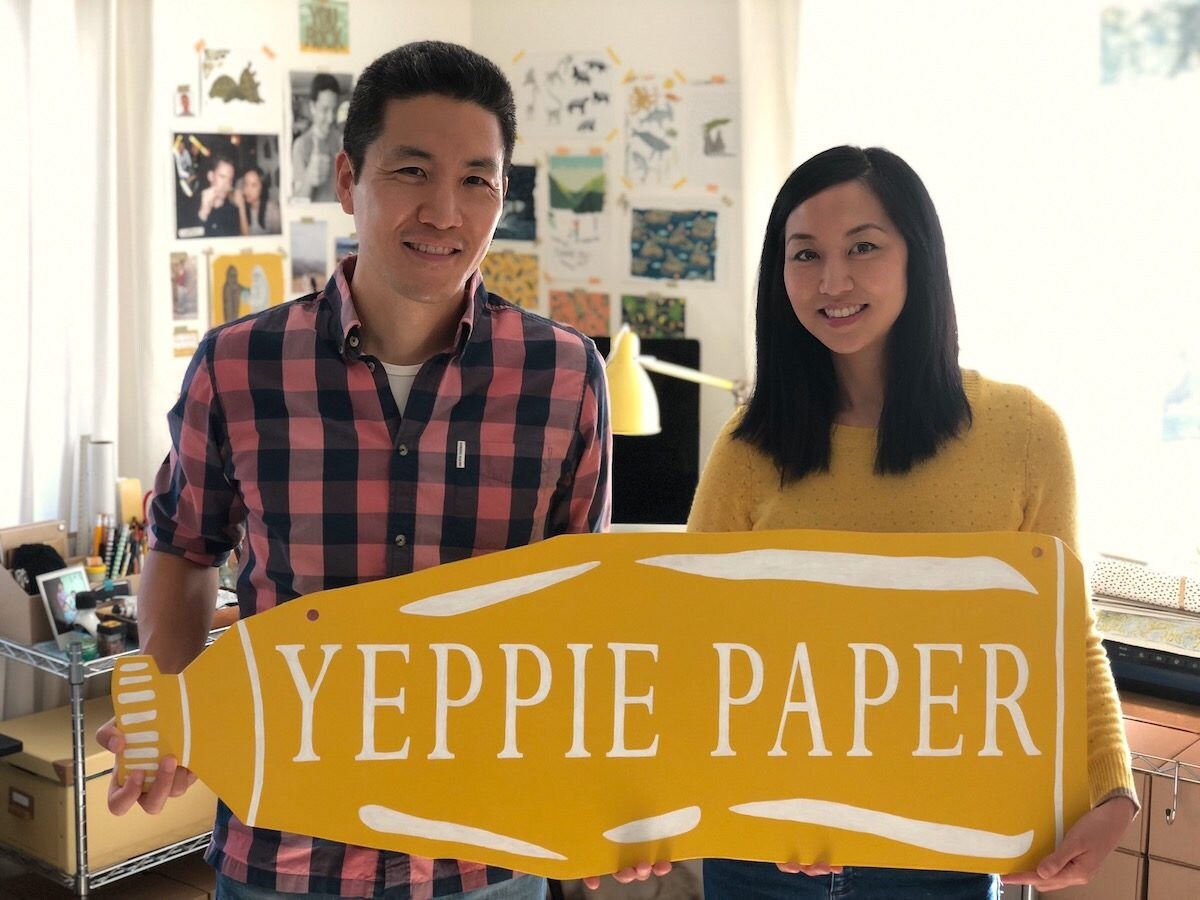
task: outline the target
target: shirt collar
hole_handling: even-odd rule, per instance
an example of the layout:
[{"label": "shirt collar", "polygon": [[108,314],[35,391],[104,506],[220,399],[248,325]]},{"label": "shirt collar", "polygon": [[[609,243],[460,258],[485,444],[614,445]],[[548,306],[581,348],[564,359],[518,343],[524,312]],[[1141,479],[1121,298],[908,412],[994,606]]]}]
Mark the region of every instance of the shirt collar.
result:
[{"label": "shirt collar", "polygon": [[[350,255],[338,265],[322,292],[322,301],[329,314],[319,328],[323,336],[335,343],[343,359],[354,358],[361,355],[361,323],[354,305],[350,288],[357,259],[357,255]],[[475,329],[476,315],[489,298],[480,273],[477,269],[468,280],[465,287],[465,295],[468,299],[457,329],[453,349],[454,354],[461,353]]]}]

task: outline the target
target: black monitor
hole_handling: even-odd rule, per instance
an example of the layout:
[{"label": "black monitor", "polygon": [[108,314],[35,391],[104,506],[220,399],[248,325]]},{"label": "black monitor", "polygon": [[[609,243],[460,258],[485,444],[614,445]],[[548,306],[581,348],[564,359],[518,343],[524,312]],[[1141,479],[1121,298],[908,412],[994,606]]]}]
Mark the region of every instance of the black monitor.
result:
[{"label": "black monitor", "polygon": [[[700,405],[700,385],[655,373],[649,373],[658,397],[662,430],[657,436],[614,436],[613,463],[613,523],[685,524],[699,477]],[[644,339],[640,340],[642,354],[695,369],[701,369],[700,341],[692,339]],[[595,341],[600,353],[607,357],[610,347],[610,338],[598,336]]]}]

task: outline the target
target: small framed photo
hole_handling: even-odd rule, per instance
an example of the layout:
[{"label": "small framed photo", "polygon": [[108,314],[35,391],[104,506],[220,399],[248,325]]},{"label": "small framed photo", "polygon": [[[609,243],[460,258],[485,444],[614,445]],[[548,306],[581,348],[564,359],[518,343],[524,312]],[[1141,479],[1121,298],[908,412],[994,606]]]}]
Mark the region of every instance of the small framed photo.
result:
[{"label": "small framed photo", "polygon": [[89,585],[84,567],[80,565],[74,565],[37,576],[37,583],[49,621],[55,634],[56,642],[60,649],[66,649],[67,643],[66,636],[72,631],[76,616],[75,596],[78,592],[89,590]]}]

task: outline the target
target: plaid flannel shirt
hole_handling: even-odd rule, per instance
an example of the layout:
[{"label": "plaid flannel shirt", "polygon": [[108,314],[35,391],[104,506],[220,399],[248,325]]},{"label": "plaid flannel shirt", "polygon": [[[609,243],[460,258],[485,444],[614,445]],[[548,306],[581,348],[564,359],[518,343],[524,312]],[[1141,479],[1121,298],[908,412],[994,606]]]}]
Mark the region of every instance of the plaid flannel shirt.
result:
[{"label": "plaid flannel shirt", "polygon": [[[336,270],[325,290],[215,329],[204,338],[186,373],[180,398],[168,417],[173,446],[157,476],[150,512],[151,547],[208,566],[220,564],[234,547],[243,544],[237,594],[244,617],[309,593],[401,574],[562,534],[606,530],[609,522],[611,441],[603,363],[591,340],[488,294],[477,273],[467,286],[467,301],[454,344],[422,365],[401,417],[381,364],[361,351],[361,328],[350,294],[354,256]],[[457,893],[513,877],[510,871],[457,860],[431,860],[246,826],[220,803],[208,858],[225,876],[284,892],[320,892],[352,897],[421,898]]]}]

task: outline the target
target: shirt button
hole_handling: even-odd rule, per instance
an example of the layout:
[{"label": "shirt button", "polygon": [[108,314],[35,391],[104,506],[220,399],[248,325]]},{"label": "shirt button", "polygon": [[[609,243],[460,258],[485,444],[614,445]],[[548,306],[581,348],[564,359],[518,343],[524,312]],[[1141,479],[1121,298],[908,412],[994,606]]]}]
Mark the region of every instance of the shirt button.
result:
[{"label": "shirt button", "polygon": [[348,340],[349,345],[353,348],[357,348],[360,342],[357,335],[351,335]]},{"label": "shirt button", "polygon": [[408,449],[406,444],[401,444],[398,448],[398,453],[403,457],[408,455]]},{"label": "shirt button", "polygon": [[376,366],[374,361],[368,361],[367,364],[368,368],[371,373],[375,373]]},{"label": "shirt button", "polygon": [[406,546],[407,541],[406,536],[402,534],[395,535],[394,542],[397,547],[402,547]]}]

